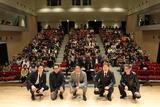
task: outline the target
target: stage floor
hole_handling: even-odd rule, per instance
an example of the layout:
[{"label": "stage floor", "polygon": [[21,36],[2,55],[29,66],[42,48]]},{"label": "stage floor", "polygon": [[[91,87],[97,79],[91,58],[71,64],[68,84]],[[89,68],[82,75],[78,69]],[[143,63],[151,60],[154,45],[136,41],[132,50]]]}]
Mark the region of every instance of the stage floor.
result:
[{"label": "stage floor", "polygon": [[[51,106],[58,107],[99,107],[159,107],[160,103],[160,86],[142,86],[141,88],[141,92],[142,98],[138,100],[132,100],[132,97],[130,92],[126,92],[128,93],[128,97],[124,100],[123,98],[123,100],[119,98],[119,92],[117,87],[115,87],[115,90],[113,94],[112,100],[111,102],[106,100],[105,98],[100,98],[99,96],[95,96],[93,93],[93,88],[88,88],[87,97],[87,101],[83,101],[80,95],[77,99],[72,99],[72,97],[70,93],[69,92],[69,88],[66,88],[66,90],[64,94],[64,100],[60,100],[58,96],[58,98],[56,101],[52,101],[50,98],[50,94],[48,90],[47,92],[46,90],[44,98],[42,99],[37,98],[37,100],[33,101],[30,99],[30,94],[26,89],[25,87],[15,86],[0,86],[0,107],[48,107],[46,106],[51,107]],[[81,90],[80,92],[77,93],[81,93]]]}]

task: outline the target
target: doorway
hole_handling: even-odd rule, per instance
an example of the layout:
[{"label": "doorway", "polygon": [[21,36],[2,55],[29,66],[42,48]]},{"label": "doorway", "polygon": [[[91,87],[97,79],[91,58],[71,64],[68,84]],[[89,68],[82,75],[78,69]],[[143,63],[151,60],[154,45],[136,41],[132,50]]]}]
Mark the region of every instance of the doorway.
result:
[{"label": "doorway", "polygon": [[62,28],[65,34],[69,34],[70,30],[73,28],[75,28],[75,23],[76,22],[72,21],[66,20],[68,21],[63,21],[61,22]]},{"label": "doorway", "polygon": [[160,63],[160,42],[159,44],[158,52],[157,59],[157,63]]},{"label": "doorway", "polygon": [[6,65],[4,64],[8,63],[8,57],[7,44],[6,42],[0,42],[0,65]]},{"label": "doorway", "polygon": [[98,21],[94,20],[96,21],[88,21],[88,24],[89,28],[94,30],[95,34],[98,34],[99,32],[99,30],[102,26],[102,21]]}]

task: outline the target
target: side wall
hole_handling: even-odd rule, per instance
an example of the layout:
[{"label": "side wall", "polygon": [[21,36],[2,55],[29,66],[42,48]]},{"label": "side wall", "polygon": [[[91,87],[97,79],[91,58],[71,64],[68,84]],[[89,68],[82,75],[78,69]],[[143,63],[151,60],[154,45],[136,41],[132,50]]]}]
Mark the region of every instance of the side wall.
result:
[{"label": "side wall", "polygon": [[23,32],[12,32],[4,31],[0,31],[0,39],[1,37],[2,41],[6,41],[7,42],[8,52],[9,59],[11,60],[13,56],[17,54],[22,51],[22,50],[32,39],[37,33],[37,24],[36,17],[34,16],[28,15],[28,30]]},{"label": "side wall", "polygon": [[136,43],[144,50],[149,54],[150,54],[151,61],[155,61],[154,62],[157,60],[158,48],[160,40],[160,30],[154,30],[146,31],[142,31],[137,28],[137,21],[136,23],[137,17],[137,13],[131,15],[129,15],[127,19],[127,32],[133,32]]}]

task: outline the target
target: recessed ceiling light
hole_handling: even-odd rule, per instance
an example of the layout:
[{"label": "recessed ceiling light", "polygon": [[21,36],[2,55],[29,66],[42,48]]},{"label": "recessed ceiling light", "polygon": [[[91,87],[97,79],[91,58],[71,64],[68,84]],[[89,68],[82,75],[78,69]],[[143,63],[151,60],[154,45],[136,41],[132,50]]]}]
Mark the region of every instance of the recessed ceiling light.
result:
[{"label": "recessed ceiling light", "polygon": [[68,10],[71,12],[80,12],[81,10],[81,8],[75,7],[71,8]]},{"label": "recessed ceiling light", "polygon": [[90,7],[86,7],[81,10],[84,12],[93,12],[94,10],[94,9]]},{"label": "recessed ceiling light", "polygon": [[100,11],[103,12],[111,12],[113,10],[111,8],[103,7],[105,8],[100,8]]},{"label": "recessed ceiling light", "polygon": [[64,12],[64,9],[62,8],[56,7],[58,8],[54,8],[53,7],[52,12]]},{"label": "recessed ceiling light", "polygon": [[125,12],[125,9],[121,8],[113,8],[113,11],[116,12]]},{"label": "recessed ceiling light", "polygon": [[58,12],[64,12],[64,9],[62,8],[56,7],[58,8],[51,8],[53,9],[49,8],[43,8],[38,10],[39,13],[45,13]]},{"label": "recessed ceiling light", "polygon": [[46,13],[51,11],[51,9],[49,8],[42,8],[41,10],[40,8],[38,12],[42,13]]}]

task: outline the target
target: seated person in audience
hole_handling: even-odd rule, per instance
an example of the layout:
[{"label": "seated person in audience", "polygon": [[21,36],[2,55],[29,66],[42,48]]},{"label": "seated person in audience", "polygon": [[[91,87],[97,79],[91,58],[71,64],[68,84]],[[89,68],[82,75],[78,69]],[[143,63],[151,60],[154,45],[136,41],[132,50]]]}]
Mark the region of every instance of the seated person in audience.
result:
[{"label": "seated person in audience", "polygon": [[28,69],[30,65],[30,62],[26,59],[25,59],[22,64],[22,68],[25,64]]},{"label": "seated person in audience", "polygon": [[28,76],[27,81],[27,89],[30,90],[31,94],[31,99],[34,100],[35,100],[35,93],[38,93],[39,95],[43,95],[43,92],[46,90],[48,90],[48,86],[46,84],[46,74],[42,71],[45,71],[43,69],[43,65],[39,65],[38,68],[39,69],[35,72],[33,72]]},{"label": "seated person in audience", "polygon": [[56,100],[58,92],[59,90],[59,95],[60,99],[63,99],[63,95],[65,87],[65,80],[64,76],[59,67],[59,65],[54,65],[54,69],[53,72],[50,73],[49,80],[51,94],[51,98],[52,100]]},{"label": "seated person in audience", "polygon": [[148,69],[148,65],[144,62],[142,62],[140,66],[140,69],[143,70],[147,70]]},{"label": "seated person in audience", "polygon": [[8,63],[4,63],[6,64],[2,67],[2,71],[5,72],[10,72],[11,70],[11,68],[9,64]]},{"label": "seated person in audience", "polygon": [[31,65],[29,69],[29,73],[35,72],[37,70],[37,66],[36,68],[35,64],[31,64]]},{"label": "seated person in audience", "polygon": [[21,72],[21,82],[24,83],[25,82],[28,75],[29,71],[27,67],[27,65],[23,65]]},{"label": "seated person in audience", "polygon": [[81,71],[81,69],[79,65],[76,65],[75,69],[74,70],[71,74],[70,81],[69,82],[71,93],[73,94],[73,98],[76,98],[77,96],[77,91],[80,89],[84,90],[83,91],[83,100],[86,101],[87,99],[86,95],[87,89],[87,76],[85,72],[83,71]]},{"label": "seated person in audience", "polygon": [[141,96],[139,92],[140,88],[139,80],[138,79],[136,73],[132,71],[132,66],[128,64],[124,65],[124,72],[123,72],[121,77],[120,84],[118,87],[119,87],[120,94],[121,94],[120,98],[123,99],[127,96],[126,92],[125,91],[125,86],[127,86],[129,91],[133,92],[132,93],[132,98],[134,99],[142,97]]},{"label": "seated person in audience", "polygon": [[45,66],[44,69],[50,67],[52,65],[52,61],[54,64],[56,57],[57,57],[60,46],[63,39],[63,32],[57,29],[53,29],[49,30],[45,30],[40,33],[37,34],[23,50],[22,53],[17,54],[19,55],[14,56],[12,62],[11,60],[11,65],[21,65],[23,67],[24,64],[26,64],[29,69],[30,73],[31,71],[35,71],[35,68],[31,69],[28,67],[31,67],[33,63],[39,65],[38,63],[44,63]]},{"label": "seated person in audience", "polygon": [[97,96],[98,93],[100,97],[102,97],[105,95],[102,95],[106,92],[104,91],[108,91],[107,97],[106,95],[105,97],[110,101],[112,100],[111,98],[112,92],[113,94],[115,81],[114,73],[109,70],[109,65],[108,63],[104,63],[103,66],[103,70],[98,72],[95,78],[95,87],[94,85],[95,89],[94,92]]}]

